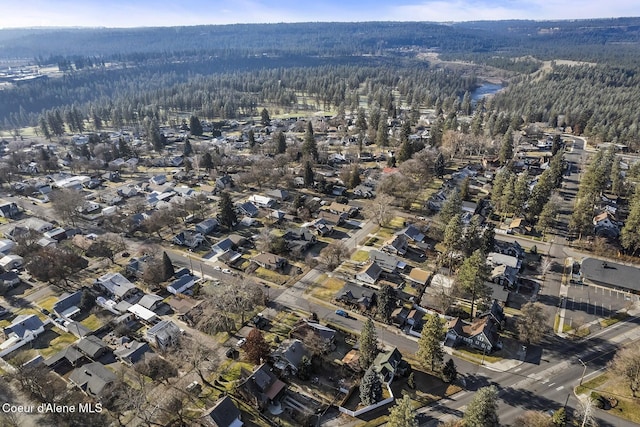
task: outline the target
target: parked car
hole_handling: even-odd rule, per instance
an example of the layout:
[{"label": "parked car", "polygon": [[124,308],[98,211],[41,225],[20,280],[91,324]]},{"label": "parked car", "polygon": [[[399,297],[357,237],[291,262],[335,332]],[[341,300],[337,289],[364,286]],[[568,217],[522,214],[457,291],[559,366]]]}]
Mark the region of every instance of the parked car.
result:
[{"label": "parked car", "polygon": [[224,269],[222,269],[222,273],[227,274],[232,274],[231,270],[226,268]]},{"label": "parked car", "polygon": [[237,342],[236,346],[239,348],[245,345],[247,340],[245,339],[247,338],[243,338],[241,339]]},{"label": "parked car", "polygon": [[347,312],[343,310],[339,309],[335,311],[335,314],[343,317],[348,318],[349,316]]},{"label": "parked car", "polygon": [[220,266],[216,265],[212,268],[217,271],[221,271],[222,270]]}]

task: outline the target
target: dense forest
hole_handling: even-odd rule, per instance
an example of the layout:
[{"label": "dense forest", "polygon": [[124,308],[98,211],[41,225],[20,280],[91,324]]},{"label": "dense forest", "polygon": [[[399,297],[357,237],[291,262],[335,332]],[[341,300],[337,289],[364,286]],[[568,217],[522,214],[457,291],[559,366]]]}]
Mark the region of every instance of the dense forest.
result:
[{"label": "dense forest", "polygon": [[481,123],[500,116],[522,117],[512,123],[518,127],[533,122],[570,126],[575,133],[628,144],[634,148],[640,141],[637,114],[640,92],[637,58],[640,53],[640,17],[601,20],[563,21],[492,21],[449,24],[404,22],[265,24],[123,29],[34,29],[0,30],[0,64],[22,63],[60,71],[55,75],[17,83],[0,90],[0,126],[6,130],[37,124],[48,117],[80,116],[96,124],[124,125],[149,117],[166,122],[173,113],[191,113],[207,118],[231,119],[257,115],[263,106],[284,111],[310,110],[357,111],[364,99],[369,109],[378,109],[392,116],[398,108],[433,108],[442,115],[442,122],[457,123],[456,116],[471,115],[469,96],[485,75],[498,76],[508,88],[480,110],[475,121]]}]

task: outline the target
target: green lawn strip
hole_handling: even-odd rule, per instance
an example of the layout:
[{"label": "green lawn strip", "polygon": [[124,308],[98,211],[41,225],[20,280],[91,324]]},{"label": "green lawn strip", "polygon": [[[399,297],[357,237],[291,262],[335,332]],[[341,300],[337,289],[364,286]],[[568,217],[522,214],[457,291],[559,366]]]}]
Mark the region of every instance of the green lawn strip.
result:
[{"label": "green lawn strip", "polygon": [[98,329],[103,326],[103,322],[94,314],[91,314],[85,319],[80,322],[82,325],[88,328],[93,331],[97,330]]},{"label": "green lawn strip", "polygon": [[575,389],[576,394],[590,394],[592,391],[606,398],[615,398],[617,401],[617,405],[606,411],[609,413],[636,423],[640,423],[640,399],[633,397],[627,383],[607,373],[605,373],[585,382],[580,386]]},{"label": "green lawn strip", "polygon": [[356,262],[364,262],[368,260],[369,258],[369,251],[359,250],[355,252],[354,252],[350,259]]},{"label": "green lawn strip", "polygon": [[322,284],[315,287],[312,292],[312,295],[317,298],[327,300],[333,299],[336,293],[345,286],[345,281],[337,278],[332,277],[325,280]]},{"label": "green lawn strip", "polygon": [[624,320],[629,317],[628,313],[624,312],[619,312],[617,313],[616,313],[611,317],[604,319],[600,320],[600,325],[604,328],[611,326],[614,324]]},{"label": "green lawn strip", "polygon": [[[476,363],[481,363],[483,359],[483,354],[477,350],[471,349],[467,349],[459,348],[455,350],[454,349],[453,354],[466,360]],[[503,358],[496,356],[488,355],[484,354],[484,363],[493,363],[504,360]]]}]

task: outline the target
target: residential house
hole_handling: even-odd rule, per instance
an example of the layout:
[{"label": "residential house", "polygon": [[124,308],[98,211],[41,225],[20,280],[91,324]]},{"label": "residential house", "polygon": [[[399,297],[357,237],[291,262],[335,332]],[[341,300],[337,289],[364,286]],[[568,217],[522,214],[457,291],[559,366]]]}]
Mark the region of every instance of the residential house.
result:
[{"label": "residential house", "polygon": [[422,286],[426,286],[426,285],[431,275],[431,271],[423,270],[416,267],[412,269],[407,277],[412,283]]},{"label": "residential house", "polygon": [[85,355],[78,350],[74,345],[70,345],[46,359],[43,362],[47,367],[61,374],[63,374],[76,367],[87,362]]},{"label": "residential house", "polygon": [[177,343],[182,333],[182,331],[176,324],[169,320],[163,320],[148,329],[145,335],[145,340],[163,350],[165,350]]},{"label": "residential house", "polygon": [[596,235],[606,237],[610,237],[615,238],[619,236],[620,232],[619,225],[617,221],[615,220],[615,216],[608,211],[606,211],[598,215],[593,218],[594,231]]},{"label": "residential house", "polygon": [[491,270],[490,277],[491,282],[496,283],[502,286],[513,289],[517,282],[517,275],[518,271],[514,268],[504,265],[498,265]]},{"label": "residential house", "polygon": [[237,390],[241,393],[246,400],[261,410],[266,408],[271,403],[279,400],[286,390],[286,384],[279,379],[272,371],[272,367],[267,364],[263,364],[254,371],[238,384]]},{"label": "residential house", "polygon": [[235,245],[234,245],[232,240],[227,237],[221,240],[211,247],[212,252],[217,255],[219,255],[233,249]]},{"label": "residential house", "polygon": [[113,383],[117,378],[115,374],[104,366],[102,363],[94,362],[75,369],[69,376],[69,381],[78,387],[87,394],[94,397],[102,397],[103,393],[107,390],[109,385]]},{"label": "residential house", "polygon": [[506,322],[506,318],[503,307],[496,298],[494,299],[491,305],[487,311],[480,314],[477,316],[480,318],[490,317],[494,321],[498,327],[498,329],[502,329]]},{"label": "residential house", "polygon": [[148,343],[135,340],[130,340],[127,336],[121,337],[121,341],[117,344],[113,353],[115,357],[123,363],[131,366],[141,360],[146,352],[151,351]]},{"label": "residential house", "polygon": [[166,287],[167,291],[175,295],[180,294],[189,294],[191,289],[199,280],[198,278],[190,274],[186,274],[179,277]]},{"label": "residential house", "polygon": [[395,347],[390,350],[378,353],[372,364],[373,370],[380,375],[387,384],[391,384],[396,375],[400,375],[401,376],[406,375],[410,368],[410,365],[402,359],[402,354]]},{"label": "residential house", "polygon": [[109,295],[114,297],[118,300],[123,300],[139,292],[139,289],[123,276],[119,273],[107,273],[96,279],[95,285],[100,289]]},{"label": "residential house", "polygon": [[316,322],[303,320],[296,326],[295,326],[290,335],[293,338],[305,341],[311,333],[316,338],[320,348],[324,352],[332,351],[335,347],[336,330]]},{"label": "residential house", "polygon": [[409,225],[396,234],[404,236],[408,240],[418,243],[423,242],[425,236],[415,225]]},{"label": "residential house", "polygon": [[24,259],[20,256],[15,254],[4,255],[0,260],[0,267],[6,272],[7,272],[13,269],[17,269],[22,267],[24,263]]},{"label": "residential house", "polygon": [[12,271],[0,273],[0,284],[5,290],[14,288],[20,284],[21,282],[20,276],[16,272]]},{"label": "residential house", "polygon": [[103,173],[101,177],[106,181],[115,182],[120,180],[120,172],[116,170],[112,171],[108,171],[104,173]]},{"label": "residential house", "polygon": [[266,194],[270,197],[276,200],[281,201],[285,201],[289,199],[290,198],[290,194],[287,190],[281,189],[276,189],[268,192]]},{"label": "residential house", "polygon": [[356,186],[353,191],[354,195],[358,197],[370,199],[375,198],[376,194],[375,190],[373,188],[366,185],[361,184],[361,185]]},{"label": "residential house", "polygon": [[325,207],[325,209],[335,214],[337,214],[347,218],[356,216],[360,210],[356,207],[339,203],[334,201],[330,205]]},{"label": "residential house", "polygon": [[128,307],[126,311],[134,315],[138,319],[147,324],[152,324],[156,322],[158,318],[154,312],[143,307],[138,304],[133,304]]},{"label": "residential house", "polygon": [[126,274],[140,278],[142,277],[148,264],[151,259],[151,257],[147,255],[143,255],[142,257],[136,258],[131,258],[126,267]]},{"label": "residential house", "polygon": [[289,339],[284,341],[270,354],[270,358],[274,367],[275,368],[288,375],[296,375],[301,365],[303,357],[307,355],[303,342],[297,339]]},{"label": "residential house", "polygon": [[371,262],[360,271],[355,276],[356,281],[360,282],[366,285],[372,286],[376,283],[380,276],[382,272],[382,268],[375,262]]},{"label": "residential house", "polygon": [[272,208],[275,206],[276,202],[275,200],[269,197],[264,196],[260,195],[251,195],[249,198],[249,202],[250,202],[259,207],[264,208]]},{"label": "residential house", "polygon": [[187,230],[183,230],[173,238],[173,242],[178,245],[187,247],[191,249],[195,249],[203,243],[205,239],[201,233],[195,231]]},{"label": "residential house", "polygon": [[167,178],[166,175],[160,174],[162,175],[157,175],[149,179],[149,181],[151,184],[158,185],[162,185],[166,183],[167,182]]},{"label": "residential house", "polygon": [[251,261],[257,264],[261,267],[271,270],[280,270],[284,268],[288,261],[284,258],[274,254],[266,252],[264,252],[252,258]]},{"label": "residential house", "polygon": [[128,185],[122,186],[117,189],[117,194],[125,198],[130,198],[137,195],[138,194],[138,190],[136,186],[129,184],[131,185]]},{"label": "residential house", "polygon": [[201,425],[209,427],[241,427],[244,425],[241,419],[241,413],[235,405],[232,399],[227,395],[218,400],[213,407],[207,410],[199,420]]},{"label": "residential house", "polygon": [[388,253],[375,250],[371,250],[369,253],[369,260],[379,265],[382,270],[387,273],[394,273],[398,270],[402,270],[406,267],[406,263],[400,260],[394,256]]},{"label": "residential house", "polygon": [[99,338],[93,335],[88,335],[78,341],[76,345],[77,349],[93,360],[99,358],[107,352],[108,348],[107,344]]},{"label": "residential house", "polygon": [[50,222],[39,219],[40,218],[31,217],[24,220],[23,225],[26,229],[33,230],[39,233],[43,233],[50,230],[54,228],[54,225]]},{"label": "residential house", "polygon": [[525,252],[521,245],[516,241],[508,242],[496,239],[494,243],[494,251],[501,254],[513,256],[518,258],[523,259],[525,255]]},{"label": "residential house", "polygon": [[347,215],[336,214],[331,212],[327,210],[321,210],[318,214],[318,220],[323,220],[332,225],[336,226],[340,226],[346,221]]},{"label": "residential house", "polygon": [[287,247],[290,251],[300,253],[304,252],[316,243],[317,239],[315,235],[307,227],[301,227],[297,229],[290,229],[283,235],[283,239],[285,240]]},{"label": "residential house", "polygon": [[399,307],[395,309],[394,309],[392,313],[391,314],[391,318],[392,324],[399,327],[403,327],[405,324],[410,311],[409,308],[405,307]]},{"label": "residential house", "polygon": [[336,300],[355,307],[362,311],[366,311],[372,307],[376,300],[376,295],[374,291],[370,289],[350,283],[346,283],[344,287],[336,294]]},{"label": "residential house", "polygon": [[253,203],[249,202],[245,202],[245,203],[240,204],[237,208],[240,213],[249,217],[257,217],[259,213],[259,209]]},{"label": "residential house", "polygon": [[462,209],[463,213],[468,213],[472,215],[474,215],[476,212],[478,208],[478,204],[474,202],[467,201],[463,201],[462,204]]},{"label": "residential house", "polygon": [[7,239],[0,239],[0,254],[6,254],[10,252],[15,248],[16,244],[16,243],[11,240]]},{"label": "residential house", "polygon": [[493,299],[506,306],[509,302],[510,291],[508,287],[500,284],[489,282],[485,282],[485,285],[489,288],[490,292],[490,297]]},{"label": "residential house", "polygon": [[487,264],[492,266],[505,265],[509,267],[513,268],[519,271],[522,266],[522,260],[517,257],[503,254],[495,252],[490,252],[487,256]]},{"label": "residential house", "polygon": [[53,239],[55,242],[59,242],[67,238],[67,233],[65,229],[58,227],[57,227],[44,233],[43,234],[44,237],[49,239]]},{"label": "residential house", "polygon": [[462,344],[481,351],[488,353],[500,348],[502,345],[499,339],[498,330],[498,326],[494,320],[489,316],[475,319],[471,324],[464,322],[458,318],[454,318],[447,323],[447,332],[444,345],[455,346]]},{"label": "residential house", "polygon": [[13,320],[11,324],[3,329],[4,335],[8,340],[12,338],[23,341],[31,341],[44,332],[44,325],[37,315],[33,314],[29,315],[25,314],[26,315],[19,315]]},{"label": "residential house", "polygon": [[163,304],[163,297],[153,294],[145,294],[138,302],[139,305],[151,311],[156,312]]},{"label": "residential house", "polygon": [[396,234],[384,243],[381,249],[384,251],[402,256],[405,255],[408,247],[408,242],[406,237],[402,234]]},{"label": "residential house", "polygon": [[224,176],[217,177],[215,181],[215,186],[217,190],[224,190],[232,188],[234,185],[232,177],[229,175],[222,175]]},{"label": "residential house", "polygon": [[510,223],[507,229],[510,233],[527,234],[532,231],[532,227],[528,225],[528,222],[523,218],[514,218]]},{"label": "residential house", "polygon": [[53,311],[61,318],[69,320],[82,310],[78,307],[81,305],[82,295],[82,291],[77,291],[71,294],[67,293],[63,294],[53,306]]},{"label": "residential house", "polygon": [[7,218],[11,218],[9,219],[15,218],[21,213],[16,203],[0,200],[0,217]]},{"label": "residential house", "polygon": [[219,226],[219,220],[212,218],[208,218],[196,224],[195,228],[196,232],[203,234],[201,235],[206,235],[216,230]]}]

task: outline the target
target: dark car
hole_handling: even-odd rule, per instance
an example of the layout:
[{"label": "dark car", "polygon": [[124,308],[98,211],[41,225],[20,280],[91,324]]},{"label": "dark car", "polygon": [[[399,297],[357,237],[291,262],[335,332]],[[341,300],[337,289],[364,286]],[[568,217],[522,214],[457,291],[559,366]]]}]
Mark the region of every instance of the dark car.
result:
[{"label": "dark car", "polygon": [[335,311],[335,314],[343,317],[348,318],[349,316],[347,312],[343,310],[339,309]]}]

